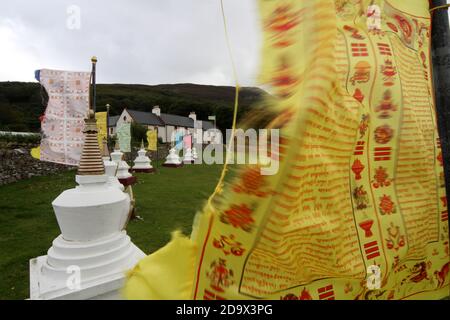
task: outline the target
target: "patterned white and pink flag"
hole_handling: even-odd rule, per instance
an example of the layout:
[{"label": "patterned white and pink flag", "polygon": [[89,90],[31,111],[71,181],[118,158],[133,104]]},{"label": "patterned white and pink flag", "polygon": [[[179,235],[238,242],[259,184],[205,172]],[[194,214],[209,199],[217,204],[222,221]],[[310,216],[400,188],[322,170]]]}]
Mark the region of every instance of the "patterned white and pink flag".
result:
[{"label": "patterned white and pink flag", "polygon": [[192,135],[186,135],[183,138],[183,142],[185,150],[186,149],[191,149],[192,147]]},{"label": "patterned white and pink flag", "polygon": [[44,69],[37,72],[37,79],[46,90],[49,97],[48,105],[41,123],[41,127],[43,135],[40,148],[40,160],[45,161],[69,165],[78,165],[80,159],[83,143],[83,136],[84,120],[88,114],[89,106],[89,102],[90,72],[81,72],[61,71]]}]

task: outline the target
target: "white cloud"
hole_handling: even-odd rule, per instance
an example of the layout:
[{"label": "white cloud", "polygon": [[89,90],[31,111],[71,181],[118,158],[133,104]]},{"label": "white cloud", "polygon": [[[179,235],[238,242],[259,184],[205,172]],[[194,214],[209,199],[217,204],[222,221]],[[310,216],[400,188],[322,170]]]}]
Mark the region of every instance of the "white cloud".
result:
[{"label": "white cloud", "polygon": [[0,41],[1,45],[0,68],[1,76],[6,80],[14,80],[33,81],[33,73],[28,71],[33,69],[37,62],[37,58],[33,52],[32,48],[21,45],[20,41],[23,30],[23,26],[7,19],[4,24],[0,25]]},{"label": "white cloud", "polygon": [[[226,45],[219,0],[135,0],[131,1],[109,0],[63,0],[59,1],[45,0],[35,1],[17,0],[0,2],[0,81],[12,80],[31,81],[35,70],[41,68],[51,68],[73,70],[89,70],[89,58],[95,54],[99,57],[98,72],[98,81],[102,83],[142,83],[149,84],[190,82],[221,85],[234,85],[232,71]],[[260,39],[257,2],[253,0],[224,0],[229,32],[241,85],[256,85],[256,75],[258,64]],[[81,30],[73,30],[67,29],[67,7],[75,5],[81,9]]]}]

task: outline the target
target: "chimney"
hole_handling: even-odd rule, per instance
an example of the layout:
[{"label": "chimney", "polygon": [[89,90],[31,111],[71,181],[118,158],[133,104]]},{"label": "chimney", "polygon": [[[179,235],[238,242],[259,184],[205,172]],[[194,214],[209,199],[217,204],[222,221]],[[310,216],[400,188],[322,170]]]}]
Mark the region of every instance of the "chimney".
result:
[{"label": "chimney", "polygon": [[196,118],[196,114],[193,110],[191,113],[190,111],[189,118],[190,118],[194,120],[194,121],[198,120]]},{"label": "chimney", "polygon": [[160,116],[161,112],[160,107],[158,106],[154,106],[152,110],[152,113],[158,116]]}]

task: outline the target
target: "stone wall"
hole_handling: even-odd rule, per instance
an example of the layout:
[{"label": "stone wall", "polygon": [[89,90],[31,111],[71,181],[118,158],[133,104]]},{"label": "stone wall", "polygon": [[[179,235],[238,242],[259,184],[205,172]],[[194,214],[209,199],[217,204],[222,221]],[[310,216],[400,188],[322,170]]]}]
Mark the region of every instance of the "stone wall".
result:
[{"label": "stone wall", "polygon": [[0,149],[0,185],[3,185],[30,178],[34,176],[50,175],[55,173],[74,169],[74,167],[46,162],[40,161],[30,156],[30,148],[24,147],[13,149]]}]

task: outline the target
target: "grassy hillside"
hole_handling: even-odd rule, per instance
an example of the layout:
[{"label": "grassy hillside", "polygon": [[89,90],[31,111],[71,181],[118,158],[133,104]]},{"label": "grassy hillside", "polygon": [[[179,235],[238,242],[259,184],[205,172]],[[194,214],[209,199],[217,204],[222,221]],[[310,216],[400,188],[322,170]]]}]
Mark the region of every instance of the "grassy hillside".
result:
[{"label": "grassy hillside", "polygon": [[[207,120],[208,115],[216,115],[218,128],[229,128],[231,124],[235,90],[235,87],[186,84],[157,85],[153,86],[129,84],[98,84],[97,89],[97,111],[104,111],[106,103],[111,105],[111,115],[119,115],[124,107],[142,111],[150,111],[154,105],[159,105],[164,113],[172,113],[187,116],[190,111],[196,111],[198,119]],[[38,119],[45,109],[45,93],[38,83],[6,82],[0,82],[0,130],[27,131],[39,131],[40,124]],[[240,106],[239,117],[241,117],[267,94],[259,88],[242,88],[240,94]]]}]

